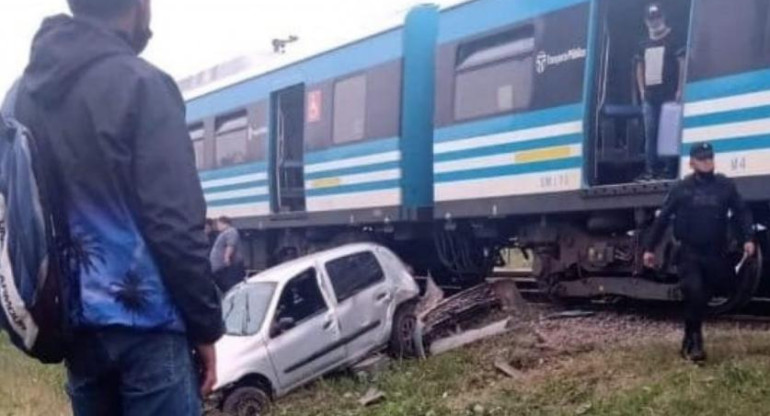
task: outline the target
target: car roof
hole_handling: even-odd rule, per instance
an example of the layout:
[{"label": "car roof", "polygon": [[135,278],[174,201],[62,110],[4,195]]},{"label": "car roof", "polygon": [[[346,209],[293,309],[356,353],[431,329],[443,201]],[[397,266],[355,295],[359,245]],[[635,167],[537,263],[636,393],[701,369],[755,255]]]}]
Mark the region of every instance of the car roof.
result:
[{"label": "car roof", "polygon": [[248,283],[261,282],[270,282],[282,284],[306,270],[315,266],[318,261],[322,262],[352,254],[364,251],[373,251],[382,247],[373,243],[354,243],[315,253],[281,264],[261,272],[247,279]]}]

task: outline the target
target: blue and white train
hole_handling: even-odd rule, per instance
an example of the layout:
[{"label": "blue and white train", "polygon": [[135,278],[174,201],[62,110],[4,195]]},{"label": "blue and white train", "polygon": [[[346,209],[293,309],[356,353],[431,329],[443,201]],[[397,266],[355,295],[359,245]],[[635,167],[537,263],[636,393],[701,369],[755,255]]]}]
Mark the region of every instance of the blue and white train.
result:
[{"label": "blue and white train", "polygon": [[[535,273],[544,289],[556,296],[587,297],[617,295],[649,299],[677,299],[673,244],[661,248],[666,264],[654,277],[643,272],[638,245],[672,180],[634,183],[644,164],[642,119],[634,82],[634,57],[645,34],[644,12],[649,0],[474,0],[442,10],[431,6],[416,6],[401,25],[324,52],[271,65],[228,80],[210,72],[184,82],[190,129],[210,216],[230,215],[246,236],[250,267],[257,269],[312,250],[348,241],[376,240],[394,249],[419,273],[430,273],[446,282],[466,284],[487,275],[499,261],[499,249],[515,247],[535,255]],[[718,169],[735,178],[753,210],[759,231],[770,219],[770,0],[663,0],[673,35],[686,49],[685,105],[680,154],[665,161],[680,177],[687,173],[689,145],[709,140],[716,148]],[[761,288],[762,261],[741,271],[739,290],[722,294],[721,310],[737,306]],[[764,233],[760,233],[760,244],[767,250]]]}]

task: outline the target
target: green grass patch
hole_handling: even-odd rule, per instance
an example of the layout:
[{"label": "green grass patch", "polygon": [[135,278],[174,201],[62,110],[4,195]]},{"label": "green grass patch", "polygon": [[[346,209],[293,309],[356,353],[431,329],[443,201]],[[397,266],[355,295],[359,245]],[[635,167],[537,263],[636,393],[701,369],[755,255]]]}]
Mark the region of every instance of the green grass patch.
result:
[{"label": "green grass patch", "polygon": [[[383,416],[506,415],[561,416],[586,415],[609,416],[666,415],[679,416],[770,415],[770,335],[764,332],[721,329],[708,334],[710,359],[704,367],[697,367],[682,361],[677,354],[677,344],[673,338],[651,340],[630,346],[613,346],[592,350],[575,350],[566,354],[555,354],[542,363],[536,358],[538,353],[526,339],[512,335],[421,362],[402,362],[368,380],[360,380],[350,376],[336,376],[318,382],[279,401],[272,415],[293,416]],[[69,415],[67,399],[63,389],[64,375],[61,368],[41,366],[19,354],[2,338],[0,342],[0,416]],[[509,378],[494,370],[494,360],[501,356],[524,367],[521,377]],[[386,401],[365,409],[357,402],[369,387],[375,387],[386,393]]]},{"label": "green grass patch", "polygon": [[[418,363],[399,364],[370,382],[358,383],[349,378],[322,381],[281,401],[275,413],[287,416],[316,415],[384,416],[389,415],[531,415],[535,416],[600,415],[669,415],[673,416],[744,415],[770,415],[770,350],[770,335],[758,332],[719,331],[710,338],[711,361],[701,368],[679,359],[676,341],[648,341],[636,346],[612,347],[564,355],[540,366],[535,364],[518,379],[508,378],[494,371],[493,360],[504,348],[503,357],[533,363],[529,354],[518,349],[520,342],[513,339],[498,339],[466,350]],[[370,386],[374,386],[387,394],[385,403],[369,408],[362,408],[356,401]]]},{"label": "green grass patch", "polygon": [[60,366],[43,366],[25,356],[12,347],[4,334],[0,334],[0,416],[55,416],[71,414],[64,387],[64,372]]}]

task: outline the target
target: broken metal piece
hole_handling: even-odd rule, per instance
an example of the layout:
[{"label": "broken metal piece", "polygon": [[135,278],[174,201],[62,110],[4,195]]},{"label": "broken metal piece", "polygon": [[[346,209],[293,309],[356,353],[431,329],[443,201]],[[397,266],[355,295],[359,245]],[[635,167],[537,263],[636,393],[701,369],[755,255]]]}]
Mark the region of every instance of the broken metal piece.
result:
[{"label": "broken metal piece", "polygon": [[430,351],[432,355],[437,355],[460,348],[475,342],[508,332],[510,329],[510,319],[506,319],[487,326],[483,328],[474,330],[470,330],[460,334],[441,339],[433,343],[430,347]]},{"label": "broken metal piece", "polygon": [[423,333],[427,340],[435,339],[452,332],[457,325],[472,320],[477,317],[485,315],[492,308],[500,305],[500,300],[497,296],[492,285],[488,284],[482,284],[453,296],[442,301],[430,309],[423,311],[419,317],[423,325]]},{"label": "broken metal piece", "polygon": [[377,374],[382,372],[387,369],[391,362],[390,358],[383,354],[374,354],[369,356],[351,367],[351,371],[355,374],[358,379],[364,381],[373,379]]},{"label": "broken metal piece", "polygon": [[568,319],[587,317],[595,316],[597,312],[589,311],[574,310],[572,311],[568,311],[551,314],[545,318],[549,320]]},{"label": "broken metal piece", "polygon": [[518,378],[522,373],[518,370],[513,367],[508,363],[501,360],[499,360],[494,363],[496,369],[497,369],[504,374],[511,378]]},{"label": "broken metal piece", "polygon": [[385,394],[381,391],[371,386],[364,395],[359,401],[360,405],[366,407],[380,402],[385,399]]},{"label": "broken metal piece", "polygon": [[[477,326],[486,321],[494,310],[501,310],[505,312],[524,311],[526,303],[519,293],[514,280],[503,280],[485,283],[442,300],[443,294],[428,277],[428,291],[418,307],[418,320],[414,335],[417,357],[426,358],[426,347],[434,354],[457,348],[454,343],[462,345],[476,341],[475,337],[481,335],[483,339],[496,334],[488,335],[483,331],[502,323],[499,322],[481,330],[461,332],[464,328]],[[510,330],[510,320],[505,320],[503,326],[499,328],[500,333]]]}]

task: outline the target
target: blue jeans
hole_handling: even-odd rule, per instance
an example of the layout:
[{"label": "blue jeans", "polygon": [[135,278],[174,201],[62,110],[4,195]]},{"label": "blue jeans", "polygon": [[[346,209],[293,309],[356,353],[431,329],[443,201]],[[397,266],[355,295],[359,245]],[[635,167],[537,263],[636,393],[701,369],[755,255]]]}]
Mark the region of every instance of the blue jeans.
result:
[{"label": "blue jeans", "polygon": [[648,100],[644,104],[643,109],[645,133],[645,172],[651,174],[657,172],[658,158],[658,136],[660,119],[663,102],[652,102]]},{"label": "blue jeans", "polygon": [[71,356],[67,359],[68,381],[68,391],[75,416],[200,416],[202,409],[197,374],[194,366],[188,341],[184,335],[169,333],[141,333],[125,329],[107,329],[99,331],[78,333]]}]

